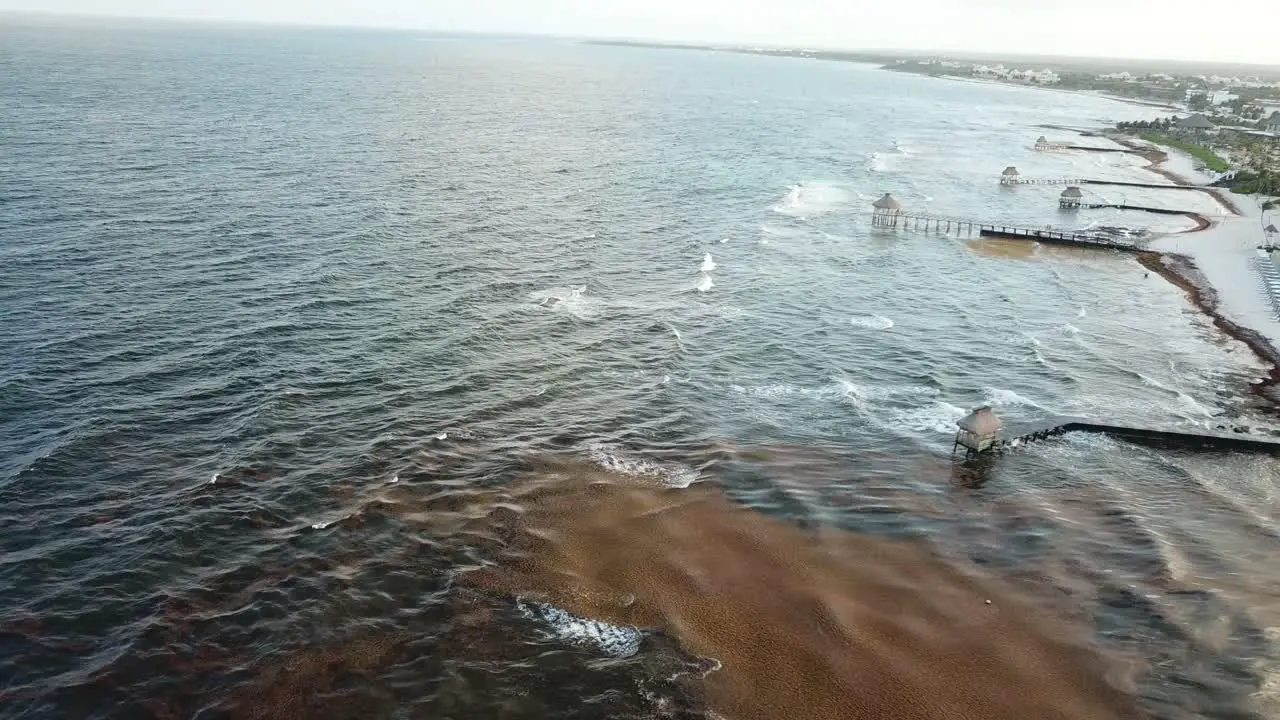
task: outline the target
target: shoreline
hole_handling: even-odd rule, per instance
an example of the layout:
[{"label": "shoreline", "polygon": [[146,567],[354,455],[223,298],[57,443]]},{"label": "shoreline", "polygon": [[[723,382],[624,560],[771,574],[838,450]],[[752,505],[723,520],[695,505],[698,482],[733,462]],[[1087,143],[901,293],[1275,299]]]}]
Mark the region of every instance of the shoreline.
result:
[{"label": "shoreline", "polygon": [[881,65],[881,70],[925,77],[964,82],[1041,90],[1100,98],[1128,104],[1165,110],[1180,111],[1176,106],[1151,100],[1143,100],[1089,90],[1057,87],[1025,82],[1013,82],[996,79],[948,74],[932,74],[896,68],[890,65]]},{"label": "shoreline", "polygon": [[[1215,326],[1227,336],[1244,344],[1265,364],[1271,366],[1263,379],[1250,385],[1250,391],[1271,405],[1270,410],[1280,413],[1280,366],[1280,349],[1261,332],[1228,317],[1222,308],[1220,294],[1196,263],[1192,256],[1181,253],[1150,250],[1137,254],[1138,262],[1184,292],[1191,304],[1212,321]],[[1183,186],[1194,185],[1188,179],[1162,166],[1170,154],[1165,150],[1148,148],[1131,139],[1103,133],[1103,136],[1132,149],[1150,151],[1142,155],[1151,163],[1146,169]],[[1236,217],[1245,216],[1237,205],[1224,196],[1216,188],[1209,192]],[[1197,233],[1213,226],[1213,222],[1207,222],[1201,226],[1179,234]]]}]

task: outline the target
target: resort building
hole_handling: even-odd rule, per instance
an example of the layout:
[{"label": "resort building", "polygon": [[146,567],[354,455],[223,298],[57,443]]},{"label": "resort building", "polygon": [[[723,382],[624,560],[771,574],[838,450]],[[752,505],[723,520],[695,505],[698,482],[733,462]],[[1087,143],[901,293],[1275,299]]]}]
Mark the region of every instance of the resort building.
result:
[{"label": "resort building", "polygon": [[1202,114],[1195,114],[1185,118],[1181,118],[1176,121],[1176,127],[1180,130],[1186,131],[1197,134],[1204,134],[1216,132],[1216,127],[1207,117]]}]

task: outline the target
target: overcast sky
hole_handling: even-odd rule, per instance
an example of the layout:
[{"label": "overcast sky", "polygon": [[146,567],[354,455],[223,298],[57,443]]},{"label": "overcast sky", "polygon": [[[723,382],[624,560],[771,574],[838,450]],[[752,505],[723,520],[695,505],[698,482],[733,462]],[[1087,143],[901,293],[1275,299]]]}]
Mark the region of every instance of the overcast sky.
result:
[{"label": "overcast sky", "polygon": [[162,17],[526,33],[864,49],[921,49],[1230,61],[1280,64],[1280,0],[1216,0],[1212,2],[1121,0],[789,0],[0,0],[0,10]]}]

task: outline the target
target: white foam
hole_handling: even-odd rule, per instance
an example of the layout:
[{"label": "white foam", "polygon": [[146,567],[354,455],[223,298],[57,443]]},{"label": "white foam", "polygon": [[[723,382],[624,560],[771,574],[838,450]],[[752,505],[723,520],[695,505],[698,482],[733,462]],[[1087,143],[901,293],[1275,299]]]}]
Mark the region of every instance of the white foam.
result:
[{"label": "white foam", "polygon": [[448,439],[448,432],[441,432],[435,435],[434,434],[434,439],[438,441],[442,441]]},{"label": "white foam", "polygon": [[829,212],[849,203],[854,195],[848,191],[830,184],[812,183],[792,186],[783,200],[773,207],[774,211],[783,214],[801,218],[805,218]]},{"label": "white foam", "polygon": [[1078,311],[1077,318],[1082,318],[1087,316],[1087,311],[1085,307],[1081,306]]},{"label": "white foam", "polygon": [[597,299],[586,295],[586,286],[572,286],[570,287],[557,287],[533,292],[528,296],[530,300],[540,307],[555,312],[562,312],[581,319],[587,319],[599,315],[601,302]]},{"label": "white foam", "polygon": [[1080,333],[1080,329],[1069,323],[1065,323],[1062,328],[1063,335],[1076,335]]},{"label": "white foam", "polygon": [[1183,392],[1177,390],[1177,396],[1180,403],[1184,408],[1196,415],[1200,415],[1209,418],[1215,417],[1217,413],[1200,403],[1190,396]]},{"label": "white foam", "polygon": [[704,293],[707,292],[714,287],[714,283],[710,275],[703,273],[696,287],[696,291]]},{"label": "white foam", "polygon": [[987,404],[996,407],[1018,407],[1041,408],[1043,407],[1034,401],[1021,395],[1015,391],[1001,388],[988,387],[984,389]]},{"label": "white foam", "polygon": [[895,326],[893,320],[883,316],[871,314],[869,315],[857,315],[850,318],[851,325],[867,329],[878,330],[886,330]]},{"label": "white foam", "polygon": [[700,479],[700,473],[692,467],[676,464],[660,464],[640,457],[636,457],[613,445],[596,445],[588,449],[588,459],[597,466],[616,474],[658,484],[664,487],[684,489]]},{"label": "white foam", "polygon": [[710,253],[706,253],[700,267],[700,272],[705,274],[714,271],[717,267],[711,254]]},{"label": "white foam", "polygon": [[719,242],[723,244],[729,242],[729,238],[724,238],[719,241]]},{"label": "white foam", "polygon": [[644,635],[640,629],[632,626],[620,626],[577,616],[561,608],[551,605],[517,598],[517,608],[526,618],[544,624],[552,637],[571,644],[593,648],[611,657],[624,658],[633,656],[639,652]]},{"label": "white foam", "polygon": [[954,434],[956,421],[968,414],[969,412],[944,401],[935,401],[929,405],[899,412],[891,415],[893,426],[919,433],[931,433]]},{"label": "white foam", "polygon": [[892,172],[895,167],[888,153],[872,152],[867,157],[866,167],[868,171],[876,173],[883,173]]}]

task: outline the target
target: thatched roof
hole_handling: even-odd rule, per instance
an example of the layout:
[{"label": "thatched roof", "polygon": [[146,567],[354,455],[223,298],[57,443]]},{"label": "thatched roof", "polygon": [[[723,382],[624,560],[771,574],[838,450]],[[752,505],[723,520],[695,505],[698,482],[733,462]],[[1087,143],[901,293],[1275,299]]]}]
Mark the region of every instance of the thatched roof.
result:
[{"label": "thatched roof", "polygon": [[1078,199],[1084,197],[1079,187],[1075,186],[1068,186],[1061,194],[1061,198]]},{"label": "thatched roof", "polygon": [[968,415],[957,421],[957,425],[960,429],[979,436],[995,435],[1002,429],[1002,423],[989,406],[983,406],[976,409]]},{"label": "thatched roof", "polygon": [[1182,128],[1195,129],[1211,129],[1215,126],[1203,114],[1195,114],[1177,121],[1177,126]]},{"label": "thatched roof", "polygon": [[1049,142],[1046,137],[1042,135],[1036,141],[1037,144],[1046,144]]},{"label": "thatched roof", "polygon": [[1020,174],[1016,167],[1012,166],[1008,166],[1002,173],[1003,176],[1016,176]]},{"label": "thatched roof", "polygon": [[903,207],[902,203],[892,197],[888,192],[883,197],[873,203],[873,207],[879,210],[901,210]]},{"label": "thatched roof", "polygon": [[1267,234],[1273,234],[1280,233],[1280,229],[1279,231],[1274,224],[1270,224],[1263,230]]}]

